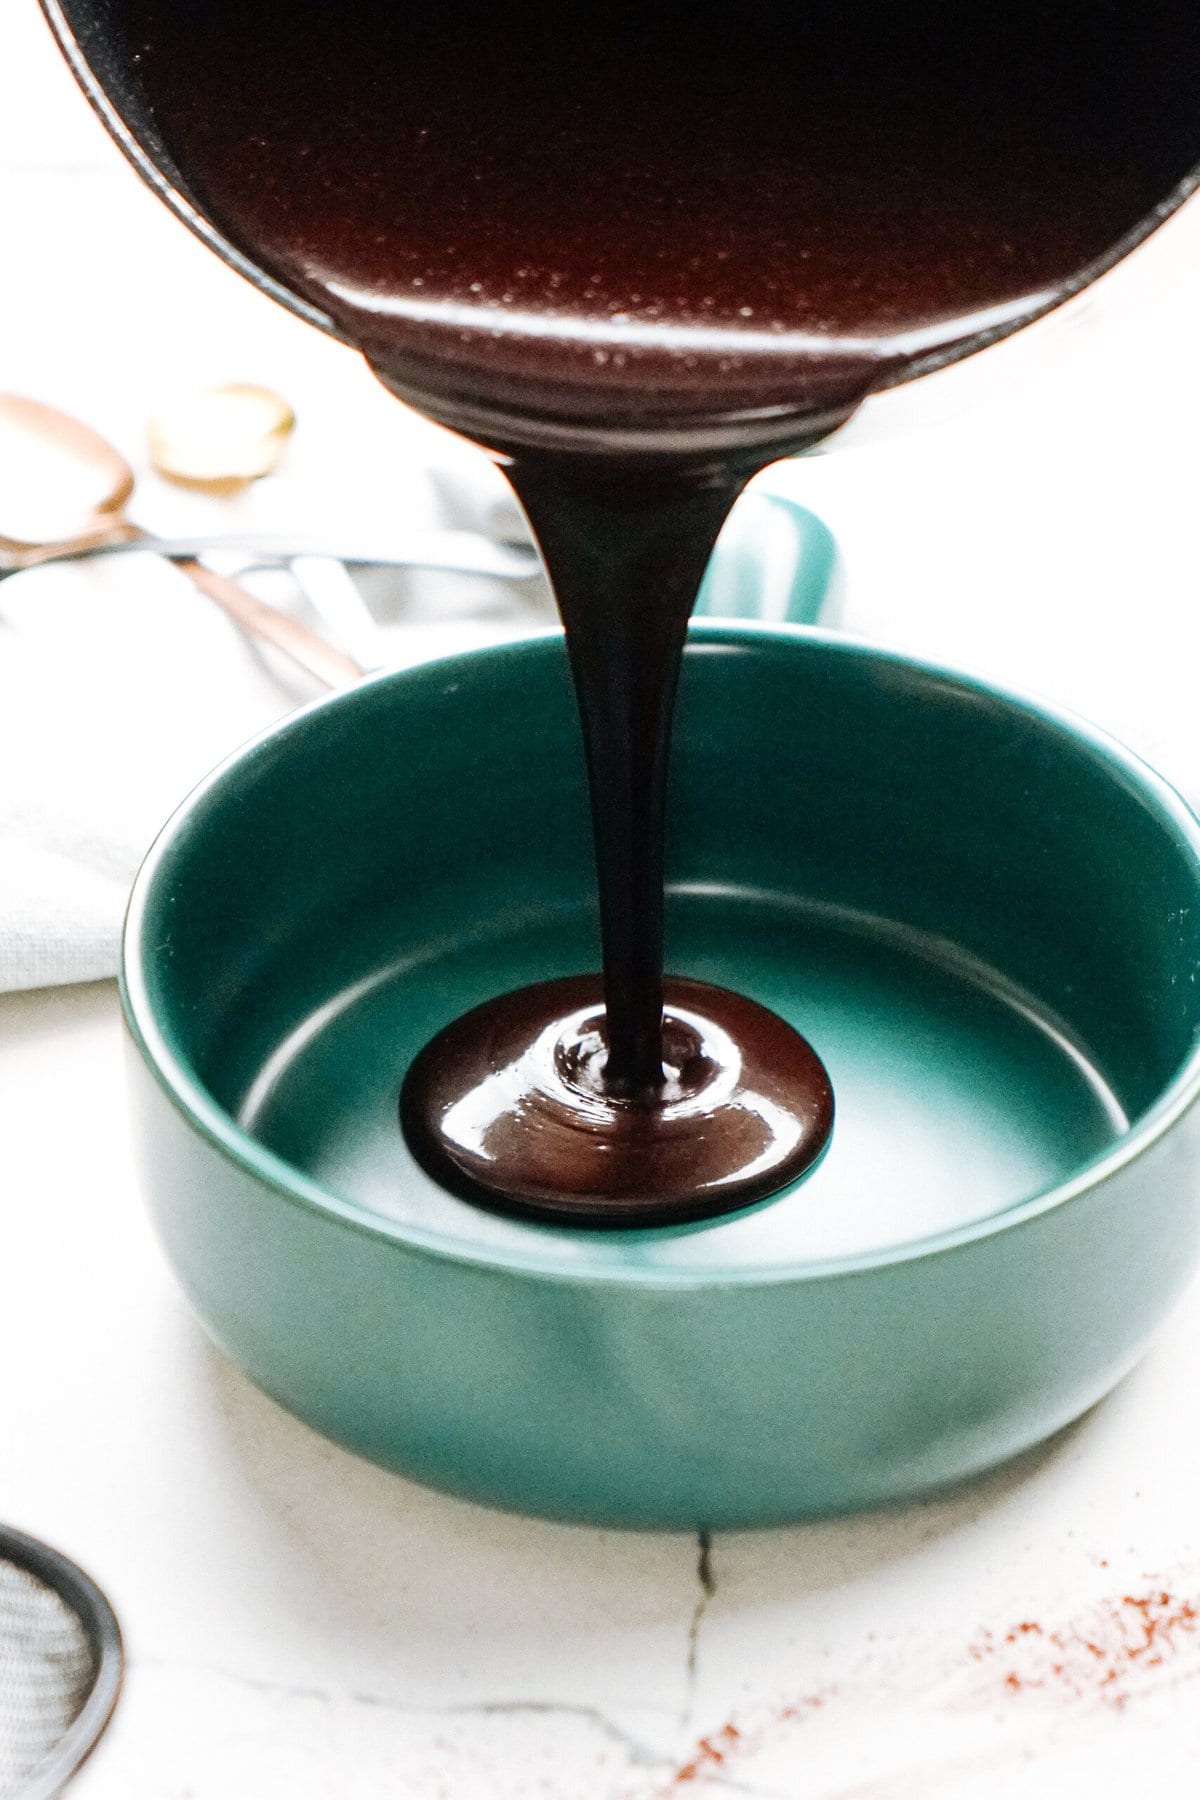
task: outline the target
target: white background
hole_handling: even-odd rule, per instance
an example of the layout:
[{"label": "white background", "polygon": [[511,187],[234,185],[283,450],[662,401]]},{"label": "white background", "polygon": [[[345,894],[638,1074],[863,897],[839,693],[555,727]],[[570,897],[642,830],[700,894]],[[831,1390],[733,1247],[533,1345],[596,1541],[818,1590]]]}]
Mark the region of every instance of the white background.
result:
[{"label": "white background", "polygon": [[[712,1548],[715,1594],[702,1594],[693,1540],[554,1528],[447,1501],[353,1460],[286,1418],[205,1345],[150,1240],[129,1166],[115,997],[104,985],[0,1000],[0,1515],[76,1553],[109,1590],[129,1635],[129,1686],[109,1737],[77,1787],[82,1800],[358,1800],[387,1794],[461,1800],[648,1800],[659,1794],[735,1791],[813,1800],[943,1800],[1194,1791],[1200,1754],[1196,1409],[1200,1303],[1194,1291],[1145,1363],[1109,1402],[1049,1446],[964,1492],[900,1512],[768,1534],[721,1534]],[[1086,711],[1200,792],[1195,415],[1200,377],[1200,234],[1184,220],[1154,290],[1086,313],[1048,377],[929,435],[810,460],[784,477],[829,520],[841,544],[847,626],[1036,690]],[[32,0],[0,0],[0,383],[81,411],[140,459],[142,419],[167,389],[242,377],[278,384],[302,414],[294,493],[305,516],[336,477],[340,516],[406,504],[395,472],[436,441],[381,395],[351,356],[266,304],[204,253],[150,198],[101,136],[50,46]],[[165,524],[170,498],[148,485],[142,516]]]}]

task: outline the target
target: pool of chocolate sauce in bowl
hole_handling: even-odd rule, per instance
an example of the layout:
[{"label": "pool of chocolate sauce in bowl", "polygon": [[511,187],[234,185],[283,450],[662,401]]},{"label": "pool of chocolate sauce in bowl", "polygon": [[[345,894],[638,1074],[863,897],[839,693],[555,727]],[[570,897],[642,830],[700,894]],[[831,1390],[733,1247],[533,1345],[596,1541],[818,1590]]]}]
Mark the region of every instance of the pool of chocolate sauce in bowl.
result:
[{"label": "pool of chocolate sauce in bowl", "polygon": [[[263,0],[113,0],[113,14],[161,140],[198,207],[252,262],[327,315],[399,394],[501,455],[541,545],[565,624],[592,785],[604,980],[545,984],[497,999],[446,1030],[417,1058],[403,1091],[405,1129],[418,1158],[453,1190],[499,1205],[592,1224],[660,1222],[748,1204],[799,1176],[822,1150],[833,1120],[827,1079],[815,1053],[782,1021],[721,990],[668,989],[664,1024],[663,857],[671,715],[687,618],[719,525],[746,481],[771,459],[819,440],[876,388],[1030,320],[1067,296],[1180,188],[1200,151],[1200,27],[1184,0],[976,6],[929,0],[889,12],[868,1],[741,5],[715,20],[691,7],[438,6]],[[767,1082],[781,1127],[769,1156],[750,1121]],[[680,1149],[679,1108],[704,1092],[704,1127]],[[579,1073],[581,1007],[586,1015],[586,1080]],[[472,1117],[470,1157],[456,1130]]]}]

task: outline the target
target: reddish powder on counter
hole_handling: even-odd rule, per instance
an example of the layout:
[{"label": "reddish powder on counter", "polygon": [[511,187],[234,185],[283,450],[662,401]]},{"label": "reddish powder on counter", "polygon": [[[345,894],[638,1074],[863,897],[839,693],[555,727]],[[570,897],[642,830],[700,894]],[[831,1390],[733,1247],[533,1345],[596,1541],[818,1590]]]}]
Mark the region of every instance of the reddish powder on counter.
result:
[{"label": "reddish powder on counter", "polygon": [[[966,1657],[977,1666],[984,1685],[974,1690],[973,1701],[994,1701],[999,1694],[1015,1703],[1032,1695],[1070,1705],[1100,1704],[1120,1711],[1140,1694],[1154,1691],[1156,1669],[1167,1671],[1173,1680],[1191,1672],[1200,1677],[1200,1598],[1177,1593],[1158,1578],[1142,1592],[1129,1592],[1099,1600],[1060,1624],[1036,1618],[1021,1618],[1005,1630],[983,1629],[965,1647]],[[709,1777],[731,1776],[733,1765],[753,1757],[786,1727],[801,1725],[838,1697],[839,1689],[832,1686],[736,1723],[732,1719],[698,1739],[693,1750],[656,1793],[659,1799]],[[871,1694],[861,1679],[844,1699],[861,1702]]]},{"label": "reddish powder on counter", "polygon": [[727,1722],[719,1731],[698,1740],[697,1748],[693,1757],[676,1771],[673,1782],[677,1786],[693,1781],[705,1766],[719,1766],[725,1763],[732,1745],[740,1740],[742,1732],[731,1722]]},{"label": "reddish powder on counter", "polygon": [[1095,1700],[1117,1709],[1125,1707],[1143,1683],[1142,1673],[1178,1659],[1181,1654],[1200,1651],[1200,1603],[1174,1594],[1169,1588],[1157,1584],[1145,1593],[1129,1593],[1099,1602],[1076,1620],[1054,1628],[1035,1620],[1022,1621],[1000,1637],[984,1630],[969,1647],[970,1657],[981,1664],[1003,1659],[1007,1664],[1000,1685],[1011,1695],[1033,1691],[1079,1701]]},{"label": "reddish powder on counter", "polygon": [[737,1754],[751,1754],[765,1743],[778,1727],[801,1720],[823,1706],[835,1689],[822,1694],[814,1694],[776,1709],[752,1729],[728,1721],[717,1730],[697,1740],[696,1748],[670,1779],[666,1792],[677,1789],[721,1768]]}]

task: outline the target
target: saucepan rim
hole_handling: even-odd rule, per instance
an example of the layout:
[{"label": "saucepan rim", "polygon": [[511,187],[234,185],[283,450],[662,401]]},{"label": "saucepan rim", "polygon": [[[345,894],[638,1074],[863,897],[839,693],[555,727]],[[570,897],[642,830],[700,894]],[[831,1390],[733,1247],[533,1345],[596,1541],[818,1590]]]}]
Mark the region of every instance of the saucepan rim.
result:
[{"label": "saucepan rim", "polygon": [[[341,342],[349,341],[334,319],[309,300],[294,293],[222,233],[189,198],[157,162],[128,123],[80,45],[64,0],[39,0],[61,52],[82,91],[122,153],[153,192],[169,207],[187,228],[233,269],[282,306]],[[1015,308],[997,324],[982,319],[977,329],[952,344],[906,362],[899,372],[889,372],[887,362],[881,363],[881,380],[870,392],[883,394],[960,362],[1057,313],[1144,243],[1200,188],[1200,162],[1181,177],[1164,197],[1117,241],[1083,267],[1046,302],[1035,301],[1027,313]],[[688,429],[697,430],[704,421],[690,420]]]}]

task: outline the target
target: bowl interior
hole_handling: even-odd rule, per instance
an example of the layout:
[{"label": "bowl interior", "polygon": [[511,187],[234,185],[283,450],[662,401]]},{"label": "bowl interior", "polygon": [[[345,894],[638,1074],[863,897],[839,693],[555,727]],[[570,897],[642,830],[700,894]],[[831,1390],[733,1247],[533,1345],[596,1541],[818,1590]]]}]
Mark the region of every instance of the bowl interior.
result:
[{"label": "bowl interior", "polygon": [[787,1269],[844,1257],[891,1255],[1014,1212],[1124,1148],[1192,1073],[1200,1016],[1200,839],[1190,814],[1154,776],[1097,733],[975,683],[814,632],[708,627],[688,647],[673,772],[669,967],[743,989],[793,1021],[818,1048],[832,1074],[839,1110],[830,1153],[795,1189],[735,1218],[665,1231],[586,1234],[497,1218],[442,1193],[413,1163],[399,1135],[395,1103],[409,1060],[437,1028],[470,1005],[518,983],[596,966],[597,947],[585,786],[561,637],[551,636],[376,679],[288,721],[213,776],[168,827],[138,880],[127,938],[127,997],[135,1027],[185,1108],[208,1115],[228,1149],[290,1186],[336,1194],[368,1219],[472,1252],[530,1253],[588,1270]]}]

